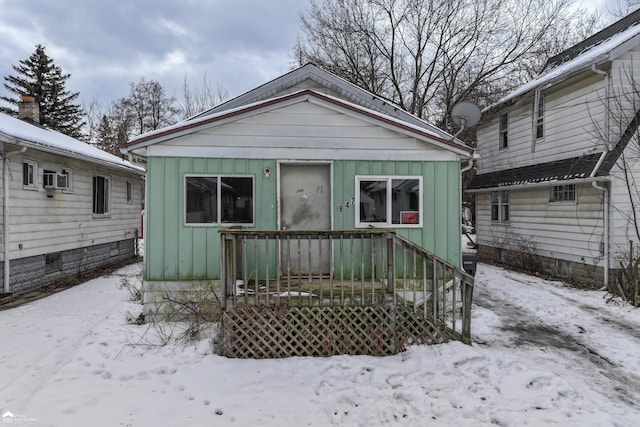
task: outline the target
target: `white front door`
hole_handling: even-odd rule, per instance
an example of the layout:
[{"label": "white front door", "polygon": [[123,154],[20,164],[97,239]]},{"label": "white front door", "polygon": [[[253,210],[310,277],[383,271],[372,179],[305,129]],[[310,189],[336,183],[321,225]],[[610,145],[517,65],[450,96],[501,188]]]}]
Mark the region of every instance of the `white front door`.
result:
[{"label": "white front door", "polygon": [[[331,229],[331,169],[329,164],[317,164],[288,163],[280,165],[280,230],[305,230],[314,231]],[[306,275],[310,274],[315,276],[328,275],[330,271],[331,250],[327,238],[322,241],[314,240],[309,241],[305,238],[287,240],[281,242],[281,271],[284,276],[302,274]]]}]

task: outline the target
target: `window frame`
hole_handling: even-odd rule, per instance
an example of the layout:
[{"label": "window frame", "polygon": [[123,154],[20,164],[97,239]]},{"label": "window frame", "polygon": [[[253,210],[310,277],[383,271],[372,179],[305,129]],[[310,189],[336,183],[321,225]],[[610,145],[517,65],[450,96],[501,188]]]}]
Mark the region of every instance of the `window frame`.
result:
[{"label": "window frame", "polygon": [[60,272],[62,269],[62,252],[51,252],[53,253],[48,253],[44,255],[44,263],[45,261],[44,270],[44,275]]},{"label": "window frame", "polygon": [[[23,189],[34,190],[38,190],[38,172],[39,174],[38,166],[38,162],[34,160],[23,158],[22,161],[22,166],[23,182],[22,180]],[[31,175],[31,182],[27,182],[25,185],[25,176],[24,172],[25,166],[26,164],[32,168]]]},{"label": "window frame", "polygon": [[544,139],[544,127],[545,99],[544,94],[540,92],[537,97],[537,105],[534,104],[535,114],[534,139],[537,140],[535,141]]},{"label": "window frame", "polygon": [[576,185],[574,184],[560,184],[549,187],[549,203],[554,204],[575,204],[577,200]]},{"label": "window frame", "polygon": [[[355,207],[354,211],[356,228],[423,228],[424,206],[424,195],[423,176],[417,175],[355,175]],[[361,200],[360,181],[386,181],[387,189],[391,186],[393,189],[393,180],[418,180],[418,223],[393,223],[393,191],[387,191],[386,198],[386,222],[363,222],[361,219]],[[399,210],[400,216],[404,212],[412,212],[414,211]]]},{"label": "window frame", "polygon": [[[500,190],[498,191],[492,191],[490,194],[490,218],[492,224],[508,224],[510,221],[510,192],[507,190]],[[495,212],[493,211],[495,206]],[[494,213],[496,214],[494,217]]]},{"label": "window frame", "polygon": [[127,204],[132,204],[133,202],[134,183],[130,180],[126,180],[126,200]]},{"label": "window frame", "polygon": [[71,168],[67,167],[62,167],[60,171],[60,174],[66,174],[67,176],[67,187],[61,190],[64,192],[67,193],[72,193],[73,187],[73,171]]},{"label": "window frame", "polygon": [[[183,222],[184,226],[193,227],[228,227],[233,226],[254,227],[256,222],[256,217],[255,213],[256,207],[256,178],[254,174],[198,174],[190,173],[183,176],[183,189],[184,193],[183,200]],[[222,222],[222,180],[225,178],[251,178],[251,222]],[[216,178],[216,221],[208,223],[206,222],[187,222],[187,198],[188,194],[187,187],[187,178]]]},{"label": "window frame", "polygon": [[[92,213],[94,218],[99,218],[110,217],[111,213],[111,198],[112,181],[110,176],[98,174],[94,174],[92,178]],[[96,190],[96,179],[98,178],[103,179],[103,186],[106,186],[103,193],[103,198],[106,200],[103,200],[104,210],[103,212],[96,212],[98,204],[96,198],[97,197]]]},{"label": "window frame", "polygon": [[499,150],[506,150],[509,148],[508,141],[508,113],[505,112],[499,115],[498,122],[499,144]]}]

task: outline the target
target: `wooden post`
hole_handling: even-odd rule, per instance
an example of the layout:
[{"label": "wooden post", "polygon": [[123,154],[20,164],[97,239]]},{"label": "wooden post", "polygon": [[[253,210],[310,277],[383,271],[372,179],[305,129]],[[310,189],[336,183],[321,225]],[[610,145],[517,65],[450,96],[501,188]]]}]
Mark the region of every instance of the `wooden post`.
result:
[{"label": "wooden post", "polygon": [[472,300],[473,286],[463,280],[463,313],[462,336],[462,341],[466,344],[471,345],[471,314]]},{"label": "wooden post", "polygon": [[222,299],[221,303],[224,310],[227,306],[227,299],[233,289],[235,276],[234,272],[235,268],[234,264],[233,243],[234,236],[232,235],[221,234],[222,247],[221,260],[221,289],[222,293],[221,297]]}]

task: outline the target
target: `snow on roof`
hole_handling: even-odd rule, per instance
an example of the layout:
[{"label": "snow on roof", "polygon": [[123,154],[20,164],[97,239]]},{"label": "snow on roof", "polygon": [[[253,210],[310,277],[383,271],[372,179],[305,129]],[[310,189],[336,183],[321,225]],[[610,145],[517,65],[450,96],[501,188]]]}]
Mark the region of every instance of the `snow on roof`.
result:
[{"label": "snow on roof", "polygon": [[57,153],[100,163],[106,163],[116,167],[132,169],[138,172],[144,171],[144,169],[120,158],[81,141],[63,134],[59,132],[37,126],[5,114],[0,113],[0,136],[5,136],[9,142],[14,139],[24,143],[34,144],[40,146],[44,149],[48,149]]},{"label": "snow on roof", "polygon": [[236,107],[266,99],[295,86],[306,80],[314,81],[313,87],[307,87],[313,91],[318,84],[325,88],[330,89],[343,94],[342,99],[357,100],[358,104],[368,109],[378,111],[382,113],[429,130],[442,138],[448,139],[450,135],[427,121],[405,110],[390,100],[360,87],[355,84],[312,63],[307,63],[285,74],[259,86],[223,103],[197,114],[194,118],[217,113],[223,110],[229,110]]},{"label": "snow on roof", "polygon": [[497,106],[552,82],[556,79],[587,67],[601,59],[606,60],[612,50],[640,34],[640,25],[636,25],[631,27],[592,47],[573,59],[559,65],[542,74],[534,80],[528,82],[501,99],[496,103],[484,109],[483,111],[491,110]]}]

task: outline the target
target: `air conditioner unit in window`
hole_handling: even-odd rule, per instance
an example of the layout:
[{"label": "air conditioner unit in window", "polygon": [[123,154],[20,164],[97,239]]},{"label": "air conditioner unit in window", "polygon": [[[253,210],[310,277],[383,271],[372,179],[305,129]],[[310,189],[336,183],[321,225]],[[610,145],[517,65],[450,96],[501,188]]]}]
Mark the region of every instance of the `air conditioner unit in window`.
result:
[{"label": "air conditioner unit in window", "polygon": [[51,172],[45,172],[43,175],[43,187],[47,189],[68,189],[68,175],[59,173]]}]

